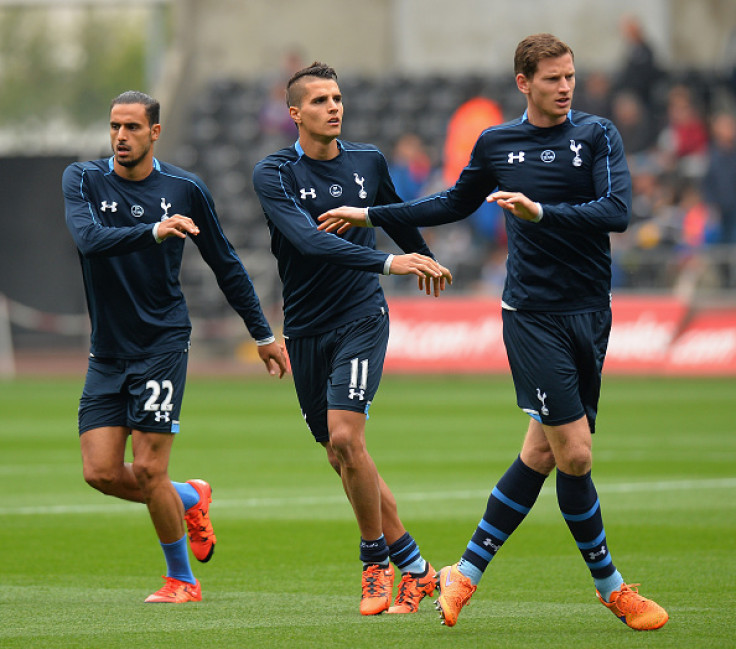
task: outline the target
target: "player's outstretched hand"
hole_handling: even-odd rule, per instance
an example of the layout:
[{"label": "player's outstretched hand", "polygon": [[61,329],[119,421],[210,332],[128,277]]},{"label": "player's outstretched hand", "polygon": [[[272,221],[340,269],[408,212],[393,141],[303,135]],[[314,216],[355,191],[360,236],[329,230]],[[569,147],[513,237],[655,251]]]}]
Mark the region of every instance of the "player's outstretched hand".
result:
[{"label": "player's outstretched hand", "polygon": [[496,202],[501,208],[509,211],[517,217],[527,221],[537,221],[539,216],[539,205],[520,192],[514,192],[498,191],[489,195],[486,199],[487,202]]},{"label": "player's outstretched hand", "polygon": [[353,226],[367,227],[366,216],[366,210],[362,208],[344,206],[327,211],[320,215],[317,220],[321,222],[317,229],[338,234],[342,234]]},{"label": "player's outstretched hand", "polygon": [[258,353],[266,368],[270,375],[275,376],[278,371],[279,378],[282,378],[287,371],[287,362],[283,345],[274,341],[269,344],[258,346]]},{"label": "player's outstretched hand", "polygon": [[162,241],[173,236],[181,238],[186,238],[187,234],[195,235],[199,234],[199,228],[190,217],[176,214],[158,223],[158,228],[156,233],[158,240]]},{"label": "player's outstretched hand", "polygon": [[418,277],[418,287],[420,291],[425,291],[428,296],[434,294],[435,297],[439,297],[441,291],[444,291],[447,283],[452,284],[452,276],[450,271],[446,268],[440,265],[443,274],[439,277],[434,277],[430,278],[426,276],[422,276]]},{"label": "player's outstretched hand", "polygon": [[445,289],[446,283],[452,283],[452,276],[450,271],[430,257],[417,253],[411,253],[402,255],[396,255],[392,260],[389,273],[396,275],[404,275],[415,274],[419,279],[419,290],[425,290],[428,295],[433,293],[437,298],[441,291]]}]

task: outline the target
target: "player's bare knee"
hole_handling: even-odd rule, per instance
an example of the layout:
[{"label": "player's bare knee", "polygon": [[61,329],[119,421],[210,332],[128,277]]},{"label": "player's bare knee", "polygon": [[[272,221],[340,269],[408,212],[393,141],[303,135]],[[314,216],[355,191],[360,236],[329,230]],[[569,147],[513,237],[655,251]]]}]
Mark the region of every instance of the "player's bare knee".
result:
[{"label": "player's bare knee", "polygon": [[549,475],[554,469],[556,465],[556,458],[548,444],[543,447],[526,443],[521,452],[521,459],[524,464],[533,470],[545,476]]},{"label": "player's bare knee", "polygon": [[118,476],[117,472],[103,470],[96,467],[83,467],[83,476],[85,481],[88,485],[104,494],[109,494],[113,492],[118,481]]},{"label": "player's bare knee", "polygon": [[348,467],[353,466],[359,463],[362,456],[367,452],[364,443],[354,435],[348,434],[336,433],[331,436],[331,444],[334,452],[336,460],[341,467]]},{"label": "player's bare knee", "polygon": [[556,466],[556,461],[554,455],[551,451],[539,454],[537,461],[537,466],[532,468],[539,473],[546,476],[552,472]]},{"label": "player's bare knee", "polygon": [[565,474],[576,476],[583,476],[591,470],[592,462],[592,456],[589,449],[585,448],[579,448],[577,449],[568,449],[563,458],[558,459],[557,465]]},{"label": "player's bare knee", "polygon": [[166,475],[165,471],[161,471],[156,463],[150,463],[146,462],[134,461],[132,467],[133,472],[140,488],[145,492],[150,490],[155,483]]}]

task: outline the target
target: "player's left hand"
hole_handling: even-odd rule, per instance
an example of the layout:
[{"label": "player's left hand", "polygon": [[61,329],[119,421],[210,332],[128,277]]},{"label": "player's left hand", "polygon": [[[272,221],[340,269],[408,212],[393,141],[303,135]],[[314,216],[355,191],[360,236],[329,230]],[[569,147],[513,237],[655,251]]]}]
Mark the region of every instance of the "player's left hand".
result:
[{"label": "player's left hand", "polygon": [[367,225],[364,208],[346,206],[342,206],[328,211],[320,215],[317,220],[321,222],[317,229],[338,234],[342,234],[354,226],[363,227],[368,227]]},{"label": "player's left hand", "polygon": [[275,341],[266,345],[257,346],[259,356],[264,363],[268,372],[271,376],[275,376],[278,372],[279,378],[282,378],[287,371],[287,363],[284,346]]},{"label": "player's left hand", "polygon": [[179,214],[174,214],[168,218],[159,222],[158,226],[157,235],[158,239],[162,241],[170,237],[186,238],[187,234],[194,235],[199,234],[199,228],[190,217]]},{"label": "player's left hand", "polygon": [[452,273],[445,267],[438,264],[441,273],[440,277],[418,276],[418,287],[420,291],[426,292],[426,295],[434,295],[435,297],[439,297],[441,291],[445,290],[447,283],[452,284]]},{"label": "player's left hand", "polygon": [[497,191],[489,195],[486,199],[487,202],[496,202],[500,207],[509,211],[515,216],[527,221],[537,221],[539,214],[539,205],[520,192]]}]

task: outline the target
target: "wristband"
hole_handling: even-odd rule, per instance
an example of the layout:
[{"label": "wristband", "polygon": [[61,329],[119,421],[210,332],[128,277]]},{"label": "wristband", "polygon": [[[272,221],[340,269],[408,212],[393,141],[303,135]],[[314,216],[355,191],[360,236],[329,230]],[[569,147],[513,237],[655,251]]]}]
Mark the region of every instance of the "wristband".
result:
[{"label": "wristband", "polygon": [[537,205],[539,210],[538,214],[535,218],[531,220],[531,222],[536,223],[540,222],[542,220],[543,214],[543,209],[541,203],[537,202],[536,205]]},{"label": "wristband", "polygon": [[384,264],[383,273],[383,275],[390,275],[390,269],[394,256],[393,254],[389,254]]}]

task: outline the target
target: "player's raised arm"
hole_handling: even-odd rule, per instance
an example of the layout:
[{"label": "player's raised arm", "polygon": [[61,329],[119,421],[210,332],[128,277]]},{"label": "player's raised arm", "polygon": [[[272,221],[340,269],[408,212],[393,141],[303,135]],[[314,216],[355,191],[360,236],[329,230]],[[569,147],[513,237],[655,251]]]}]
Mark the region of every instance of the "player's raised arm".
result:
[{"label": "player's raised arm", "polygon": [[370,223],[367,216],[367,208],[363,208],[346,206],[342,206],[328,211],[320,215],[317,220],[321,222],[317,229],[338,234],[342,234],[353,226],[364,227],[370,227]]}]

